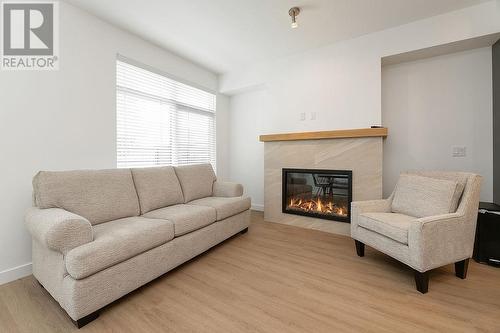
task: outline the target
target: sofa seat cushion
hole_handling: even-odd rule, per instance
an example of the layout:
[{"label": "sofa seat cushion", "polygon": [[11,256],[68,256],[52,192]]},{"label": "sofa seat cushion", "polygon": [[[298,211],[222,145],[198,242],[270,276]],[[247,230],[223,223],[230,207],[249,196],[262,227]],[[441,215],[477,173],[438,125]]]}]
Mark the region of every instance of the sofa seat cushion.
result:
[{"label": "sofa seat cushion", "polygon": [[219,221],[242,212],[250,208],[251,204],[250,198],[244,197],[207,197],[205,198],[199,199],[189,202],[190,205],[195,205],[211,207],[215,208],[217,215],[217,221]]},{"label": "sofa seat cushion", "polygon": [[142,216],[149,218],[165,219],[171,221],[174,225],[174,229],[175,237],[181,236],[188,233],[202,228],[216,221],[216,210],[213,208],[187,204],[179,204],[151,211]]},{"label": "sofa seat cushion", "polygon": [[100,271],[124,261],[160,245],[166,243],[174,238],[174,226],[172,222],[166,220],[156,219],[150,219],[142,217],[130,217],[100,224],[93,227],[94,240],[69,251],[65,258],[66,269],[71,276],[76,279],[82,279]]},{"label": "sofa seat cushion", "polygon": [[397,213],[364,213],[359,216],[358,225],[369,230],[380,234],[406,245],[408,244],[408,231],[411,224],[417,218],[410,216]]}]

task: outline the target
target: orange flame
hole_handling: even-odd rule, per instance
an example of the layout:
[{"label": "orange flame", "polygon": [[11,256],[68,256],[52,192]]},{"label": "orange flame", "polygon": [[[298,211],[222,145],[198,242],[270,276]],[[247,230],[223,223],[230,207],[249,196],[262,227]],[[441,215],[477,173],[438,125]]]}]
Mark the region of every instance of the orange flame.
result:
[{"label": "orange flame", "polygon": [[306,212],[310,212],[326,214],[332,214],[344,216],[347,216],[347,207],[334,202],[333,198],[323,199],[323,200],[319,197],[310,199],[306,199],[291,197],[289,204],[287,208],[293,210],[297,210]]}]

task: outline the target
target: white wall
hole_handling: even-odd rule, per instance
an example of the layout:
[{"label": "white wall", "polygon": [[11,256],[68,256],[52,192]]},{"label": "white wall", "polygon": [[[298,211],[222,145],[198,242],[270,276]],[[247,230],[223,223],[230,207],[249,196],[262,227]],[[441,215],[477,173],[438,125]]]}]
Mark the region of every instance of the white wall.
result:
[{"label": "white wall", "polygon": [[217,178],[221,180],[229,180],[229,144],[228,144],[230,132],[229,113],[229,106],[230,100],[228,96],[221,94],[217,94],[216,119],[216,131],[217,153],[216,159],[217,167]]},{"label": "white wall", "polygon": [[[382,72],[382,123],[390,129],[390,134],[384,144],[384,196],[388,196],[394,188],[400,172],[413,169],[456,170],[475,172],[484,176],[480,200],[492,202],[493,160],[492,97],[492,58],[491,47],[478,49],[383,67]],[[452,146],[466,146],[466,157],[452,157]]]},{"label": "white wall", "polygon": [[[0,213],[0,284],[21,275],[30,273],[31,252],[30,237],[23,224],[24,211],[31,205],[31,179],[38,170],[53,170],[95,168],[116,168],[115,95],[115,60],[118,53],[157,68],[174,76],[215,91],[218,84],[216,75],[168,52],[114,27],[64,2],[60,2],[60,70],[48,72],[0,72],[0,178]],[[218,117],[219,124],[225,122]]]},{"label": "white wall", "polygon": [[[258,141],[258,134],[367,127],[381,124],[381,58],[388,56],[499,32],[500,28],[500,0],[496,0],[472,7],[355,38],[285,58],[260,63],[227,73],[220,78],[220,91],[232,95],[230,115],[231,119],[231,153],[246,151],[248,154],[232,155],[229,168],[232,180],[242,182],[251,192],[254,204],[263,205],[263,175],[258,169],[252,170],[244,161],[262,161],[263,144]],[[298,115],[306,111],[308,120],[300,121]],[[311,112],[317,112],[317,120],[310,120]]]},{"label": "white wall", "polygon": [[260,180],[264,178],[264,150],[263,144],[253,144],[258,141],[258,137],[263,129],[268,125],[267,113],[262,112],[268,102],[268,95],[266,90],[262,89],[234,96],[230,100],[230,130],[229,151],[230,179],[244,183],[245,195],[252,197],[252,208],[258,210],[263,210],[264,197],[263,188],[261,183],[253,180]]}]

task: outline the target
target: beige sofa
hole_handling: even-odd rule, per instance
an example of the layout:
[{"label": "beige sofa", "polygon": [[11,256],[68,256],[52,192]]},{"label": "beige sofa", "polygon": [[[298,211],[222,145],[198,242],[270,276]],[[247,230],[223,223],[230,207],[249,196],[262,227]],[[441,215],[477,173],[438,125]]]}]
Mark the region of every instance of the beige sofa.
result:
[{"label": "beige sofa", "polygon": [[97,317],[99,309],[234,235],[247,230],[250,219],[250,199],[242,197],[243,189],[239,184],[217,181],[212,168],[209,164],[189,166],[128,169],[40,172],[34,178],[34,207],[27,212],[25,222],[32,236],[33,275],[66,311],[79,328]]},{"label": "beige sofa", "polygon": [[356,202],[352,202],[351,217],[351,237],[355,240],[357,253],[360,257],[364,256],[364,245],[368,245],[400,261],[414,269],[416,286],[417,290],[424,294],[428,291],[429,271],[438,267],[454,263],[457,277],[464,279],[467,273],[468,262],[473,251],[476,221],[478,212],[481,176],[470,173],[456,172],[423,171],[405,173],[401,175],[394,191],[388,199]]}]

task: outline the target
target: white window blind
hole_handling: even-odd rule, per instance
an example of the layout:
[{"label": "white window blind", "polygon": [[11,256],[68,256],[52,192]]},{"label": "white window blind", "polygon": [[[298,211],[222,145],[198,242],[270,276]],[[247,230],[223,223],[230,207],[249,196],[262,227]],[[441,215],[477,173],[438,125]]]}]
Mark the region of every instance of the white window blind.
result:
[{"label": "white window blind", "polygon": [[135,167],[144,167],[166,165],[180,165],[202,163],[211,163],[215,171],[216,165],[216,132],[215,113],[216,99],[215,95],[205,91],[176,81],[151,71],[117,60],[117,164],[118,168]]}]

